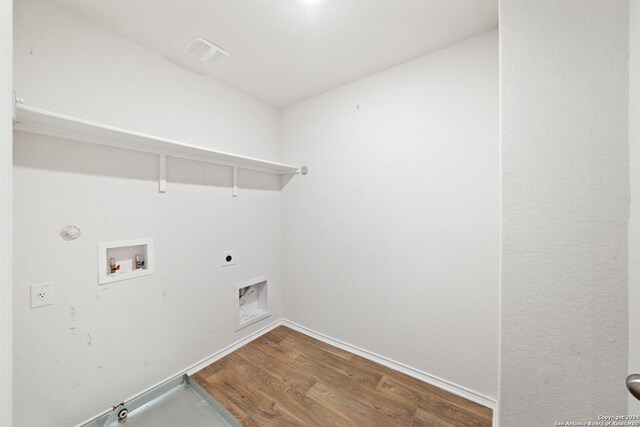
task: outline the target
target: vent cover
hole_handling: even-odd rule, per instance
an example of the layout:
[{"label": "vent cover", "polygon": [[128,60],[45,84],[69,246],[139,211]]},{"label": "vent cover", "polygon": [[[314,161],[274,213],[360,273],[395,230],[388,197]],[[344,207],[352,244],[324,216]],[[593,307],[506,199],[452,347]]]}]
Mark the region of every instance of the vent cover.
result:
[{"label": "vent cover", "polygon": [[202,38],[198,37],[190,42],[185,49],[186,53],[204,62],[207,62],[211,64],[218,64],[224,61],[229,55],[225,50]]}]

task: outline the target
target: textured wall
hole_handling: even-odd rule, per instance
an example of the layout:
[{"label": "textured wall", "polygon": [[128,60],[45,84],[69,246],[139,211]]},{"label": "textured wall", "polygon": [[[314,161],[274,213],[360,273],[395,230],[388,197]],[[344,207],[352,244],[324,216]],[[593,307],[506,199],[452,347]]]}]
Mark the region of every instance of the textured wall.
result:
[{"label": "textured wall", "polygon": [[[173,159],[168,160],[168,193],[158,194],[158,162],[156,156],[20,133],[16,133],[15,155],[14,218],[15,427],[68,427],[96,414],[234,342],[281,315],[281,198],[279,177],[240,171],[240,198],[231,197],[231,168]],[[278,110],[233,89],[178,68],[161,57],[42,1],[23,0],[16,2],[15,89],[31,105],[92,120],[224,150],[277,160],[280,154]],[[143,237],[154,237],[157,266],[156,274],[103,286],[97,286],[97,243]],[[273,317],[236,333],[234,326],[234,284],[270,274]],[[29,306],[29,284],[55,281],[55,305],[31,310]],[[66,224],[78,224],[84,233],[80,239],[66,243],[58,234]],[[221,268],[221,253],[228,248],[237,250],[237,265]]]},{"label": "textured wall", "polygon": [[[629,136],[631,163],[631,203],[629,233],[629,366],[628,373],[640,373],[640,1],[630,1],[630,54],[629,121]],[[640,402],[629,393],[629,414],[640,414]]]},{"label": "textured wall", "polygon": [[626,414],[627,398],[624,382],[627,368],[627,246],[629,191],[627,92],[628,1],[572,0],[543,0],[539,1],[505,0],[500,3],[502,176],[501,379],[501,427],[549,426],[555,421],[596,420],[597,415]]},{"label": "textured wall", "polygon": [[294,180],[284,189],[283,235],[287,317],[305,326],[466,387],[491,398],[497,396],[498,312],[498,231],[499,225],[498,82],[497,31],[493,31],[339,88],[283,110],[282,124],[284,159],[308,164],[311,172],[304,179]]},{"label": "textured wall", "polygon": [[11,276],[12,262],[11,221],[12,207],[11,203],[12,149],[12,111],[13,107],[12,82],[12,0],[0,0],[0,237],[0,389],[0,427],[12,427],[12,285]]}]

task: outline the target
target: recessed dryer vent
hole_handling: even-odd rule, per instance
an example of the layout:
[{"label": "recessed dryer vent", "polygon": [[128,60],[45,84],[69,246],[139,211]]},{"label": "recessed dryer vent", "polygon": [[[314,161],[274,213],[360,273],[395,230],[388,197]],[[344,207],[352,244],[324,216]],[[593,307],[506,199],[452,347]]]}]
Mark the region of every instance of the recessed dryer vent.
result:
[{"label": "recessed dryer vent", "polygon": [[239,330],[263,319],[270,316],[268,297],[268,278],[263,278],[240,284],[235,286],[235,306],[236,330]]}]

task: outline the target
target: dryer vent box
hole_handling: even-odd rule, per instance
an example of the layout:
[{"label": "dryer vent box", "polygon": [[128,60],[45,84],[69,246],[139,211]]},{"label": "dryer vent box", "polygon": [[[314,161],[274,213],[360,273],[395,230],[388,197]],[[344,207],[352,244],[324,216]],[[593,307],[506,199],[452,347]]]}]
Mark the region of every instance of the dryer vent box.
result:
[{"label": "dryer vent box", "polygon": [[268,278],[264,277],[240,284],[235,286],[235,311],[236,331],[266,318],[270,316],[268,296]]},{"label": "dryer vent box", "polygon": [[223,49],[209,41],[199,37],[192,40],[185,49],[186,53],[200,60],[200,61],[212,64],[218,64],[224,61],[230,54]]}]

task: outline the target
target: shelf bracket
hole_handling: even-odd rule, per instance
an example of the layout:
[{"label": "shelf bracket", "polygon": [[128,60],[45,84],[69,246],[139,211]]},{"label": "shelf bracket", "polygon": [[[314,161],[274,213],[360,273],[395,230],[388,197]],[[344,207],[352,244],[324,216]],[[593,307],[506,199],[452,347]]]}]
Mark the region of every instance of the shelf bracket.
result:
[{"label": "shelf bracket", "polygon": [[233,178],[232,176],[233,184],[232,182],[233,188],[233,197],[238,197],[238,168],[234,166],[233,168],[232,166],[232,172]]},{"label": "shelf bracket", "polygon": [[167,189],[166,172],[166,154],[159,154],[159,192],[162,193],[166,193]]},{"label": "shelf bracket", "polygon": [[24,104],[24,100],[22,98],[18,97],[17,93],[13,90],[14,103],[13,101],[12,110],[13,123],[14,125],[18,123],[16,115],[16,106],[19,104]]}]

